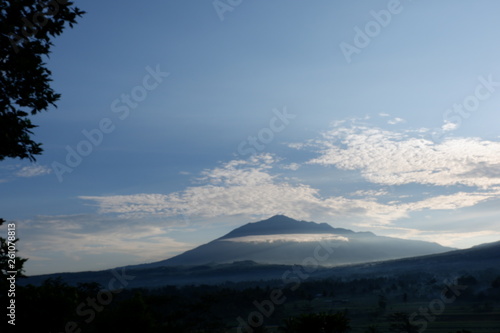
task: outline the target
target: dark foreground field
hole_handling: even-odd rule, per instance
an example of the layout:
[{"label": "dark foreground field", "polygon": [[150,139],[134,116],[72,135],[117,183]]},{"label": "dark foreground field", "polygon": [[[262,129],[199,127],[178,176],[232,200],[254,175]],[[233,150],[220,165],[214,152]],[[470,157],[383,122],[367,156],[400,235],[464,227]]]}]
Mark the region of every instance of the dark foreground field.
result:
[{"label": "dark foreground field", "polygon": [[37,332],[205,332],[318,332],[413,332],[446,333],[451,332],[500,333],[500,271],[491,269],[470,274],[439,276],[427,273],[358,278],[353,279],[332,277],[319,279],[308,278],[306,267],[285,279],[205,285],[165,286],[160,288],[121,288],[119,279],[107,285],[95,283],[81,283],[72,286],[58,279],[51,279],[38,286],[29,285],[18,288],[16,298],[17,306],[16,331]]}]

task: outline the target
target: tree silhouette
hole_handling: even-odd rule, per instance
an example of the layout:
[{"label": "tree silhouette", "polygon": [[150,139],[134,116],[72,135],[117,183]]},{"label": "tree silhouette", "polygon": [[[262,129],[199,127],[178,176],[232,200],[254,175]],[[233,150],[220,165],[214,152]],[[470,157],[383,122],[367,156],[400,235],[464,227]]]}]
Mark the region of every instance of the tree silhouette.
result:
[{"label": "tree silhouette", "polygon": [[41,144],[32,140],[32,129],[38,127],[27,117],[48,109],[49,105],[56,106],[56,101],[61,97],[50,87],[51,77],[51,72],[43,61],[43,57],[49,55],[52,44],[51,39],[61,34],[68,23],[71,28],[76,22],[76,18],[85,13],[76,7],[72,7],[73,3],[65,0],[24,0],[14,1],[0,0],[0,160],[7,158],[15,158],[35,160],[35,155],[39,155],[42,151]]},{"label": "tree silhouette", "polygon": [[[19,286],[16,294],[16,300],[19,310],[16,314],[16,325],[15,327],[17,332],[59,332],[64,331],[68,323],[75,323],[75,327],[84,327],[85,322],[82,317],[78,316],[75,311],[80,303],[88,297],[96,297],[96,295],[69,285],[60,278],[49,278],[43,282],[40,286],[29,285],[24,287]],[[73,330],[75,333],[79,330]]]},{"label": "tree silhouette", "polygon": [[[68,23],[71,28],[76,22],[76,18],[84,14],[79,8],[72,7],[73,3],[65,0],[20,0],[16,1],[0,0],[0,161],[6,158],[15,158],[35,160],[35,155],[39,155],[42,151],[41,144],[31,140],[32,129],[36,127],[27,116],[47,110],[50,105],[56,106],[56,101],[61,97],[50,87],[51,77],[51,72],[43,61],[43,57],[49,55],[52,44],[51,39],[61,34]],[[0,269],[2,280],[6,271],[12,270],[6,266],[9,258],[6,249],[6,240],[0,237]],[[27,259],[16,258],[16,271],[22,272],[22,266]],[[0,225],[6,221],[0,218]]]}]

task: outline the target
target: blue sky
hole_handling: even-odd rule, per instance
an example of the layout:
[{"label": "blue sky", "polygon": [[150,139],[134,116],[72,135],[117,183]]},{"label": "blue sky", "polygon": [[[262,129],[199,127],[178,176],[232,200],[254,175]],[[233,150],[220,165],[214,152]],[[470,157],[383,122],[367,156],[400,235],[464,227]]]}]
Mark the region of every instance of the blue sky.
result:
[{"label": "blue sky", "polygon": [[2,217],[17,224],[20,254],[31,259],[26,264],[28,274],[101,269],[165,259],[225,234],[239,225],[278,214],[357,230],[369,230],[381,235],[432,241],[460,248],[500,240],[500,141],[498,109],[500,105],[500,47],[497,42],[499,4],[494,1],[358,1],[232,1],[162,1],[106,3],[76,2],[87,13],[76,26],[57,38],[47,63],[53,73],[53,88],[63,95],[56,108],[32,118],[40,126],[35,133],[45,150],[35,164],[14,159],[0,163],[0,185]]}]

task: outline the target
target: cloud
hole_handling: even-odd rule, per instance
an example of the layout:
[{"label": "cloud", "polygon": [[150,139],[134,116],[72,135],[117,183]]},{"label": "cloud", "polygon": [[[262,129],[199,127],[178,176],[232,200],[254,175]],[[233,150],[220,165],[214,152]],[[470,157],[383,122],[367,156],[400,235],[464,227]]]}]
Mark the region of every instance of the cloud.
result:
[{"label": "cloud", "polygon": [[462,245],[461,248],[468,248],[473,246],[479,242],[484,243],[491,242],[492,239],[500,239],[500,231],[491,230],[471,231],[454,231],[448,230],[437,232],[435,231],[399,228],[399,232],[392,232],[387,234],[387,236],[405,239],[415,239],[438,243],[444,246],[456,247],[458,243]]},{"label": "cloud", "polygon": [[284,169],[296,171],[302,166],[298,163],[291,163],[289,164],[280,166]]},{"label": "cloud", "polygon": [[458,123],[454,123],[447,121],[445,121],[445,122],[441,128],[444,132],[452,131],[458,128],[459,126],[459,124]]},{"label": "cloud", "polygon": [[347,199],[341,197],[324,199],[320,197],[318,190],[304,184],[287,182],[277,174],[273,174],[271,170],[279,161],[269,154],[255,156],[248,160],[235,160],[227,162],[216,168],[204,170],[196,180],[198,186],[191,186],[182,191],[165,194],[142,194],[111,196],[80,196],[82,200],[97,202],[100,214],[117,214],[125,219],[129,217],[136,218],[150,216],[174,217],[178,216],[195,217],[211,217],[241,215],[254,216],[258,215],[269,216],[280,213],[284,213],[292,217],[301,218],[307,218],[319,211],[326,211],[330,214],[342,214],[351,209],[358,212],[362,207],[346,204]]},{"label": "cloud", "polygon": [[370,197],[383,196],[389,194],[389,192],[385,189],[380,189],[378,190],[360,190],[353,192],[349,194],[350,196],[359,197],[364,197],[366,198]]},{"label": "cloud", "polygon": [[[73,260],[88,260],[93,256],[118,254],[127,255],[126,259],[122,264],[142,263],[144,262],[165,259],[173,255],[192,248],[192,244],[180,242],[170,237],[168,227],[159,222],[155,223],[107,216],[79,214],[80,215],[38,216],[29,220],[18,221],[17,223],[22,243],[21,256],[29,258],[29,267],[38,267],[43,270],[47,258],[54,258],[54,253]],[[110,262],[102,268],[110,268]],[[89,263],[90,268],[94,263]]]},{"label": "cloud", "polygon": [[[275,162],[271,155],[258,155],[247,161],[241,160],[235,160],[225,163],[220,167],[203,171],[196,181],[199,186],[191,186],[182,191],[165,194],[143,194],[112,196],[80,196],[81,199],[93,201],[98,204],[100,213],[114,213],[124,217],[157,216],[172,217],[185,215],[190,218],[195,216],[208,217],[240,215],[254,216],[259,215],[273,215],[279,213],[285,213],[290,216],[300,218],[309,216],[311,211],[323,208],[317,190],[303,184],[292,184],[282,180],[278,175],[271,174],[270,170]],[[337,203],[330,202],[331,208],[341,209],[341,201]]]},{"label": "cloud", "polygon": [[474,164],[472,169],[460,175],[466,178],[491,178],[496,179],[494,178],[500,179],[500,164],[496,164],[490,163],[490,164],[483,162],[478,162]]},{"label": "cloud", "polygon": [[323,196],[319,190],[299,181],[290,182],[290,178],[283,177],[274,170],[281,170],[278,159],[269,154],[255,156],[250,160],[234,160],[212,169],[204,170],[196,180],[198,186],[191,186],[182,191],[165,194],[141,194],[110,196],[80,196],[82,200],[96,202],[101,214],[115,214],[122,218],[175,218],[189,221],[199,218],[204,219],[231,216],[266,217],[278,214],[284,214],[297,219],[341,218],[345,221],[349,220],[358,225],[387,225],[400,219],[409,217],[409,213],[426,210],[449,210],[473,206],[492,197],[492,193],[467,192],[463,191],[450,194],[433,196],[420,200],[402,202],[397,200],[384,203],[382,199],[389,194],[386,189],[366,191],[361,190],[350,194],[351,197],[339,195],[335,196]]},{"label": "cloud", "polygon": [[463,185],[483,189],[489,189],[500,185],[500,179],[494,171],[500,163],[500,142],[484,140],[477,138],[449,138],[438,144],[426,138],[429,132],[417,131],[396,132],[384,130],[379,128],[361,125],[353,125],[349,127],[336,127],[322,134],[322,138],[310,142],[306,145],[296,145],[291,147],[314,149],[318,155],[307,163],[328,166],[334,166],[339,169],[346,170],[359,170],[364,178],[371,183],[387,185],[420,184],[443,186]]},{"label": "cloud", "polygon": [[387,123],[391,125],[395,125],[400,123],[404,123],[405,121],[404,119],[397,117],[396,118],[389,120]]},{"label": "cloud", "polygon": [[19,177],[23,177],[27,178],[45,175],[52,173],[52,169],[48,167],[40,165],[29,165],[31,166],[26,166],[21,169],[14,174]]},{"label": "cloud", "polygon": [[407,216],[407,209],[402,206],[397,207],[377,202],[370,198],[347,198],[343,196],[322,196],[319,190],[299,182],[291,182],[273,171],[275,167],[279,169],[279,160],[269,154],[255,156],[250,160],[233,160],[213,169],[204,170],[196,180],[199,186],[191,186],[182,191],[165,194],[141,194],[110,196],[81,196],[80,199],[95,202],[101,214],[116,214],[122,218],[141,218],[158,217],[171,218],[175,217],[190,220],[196,218],[210,218],[226,216],[255,216],[266,217],[278,214],[285,214],[293,218],[304,219],[335,217],[350,218],[361,218],[383,224]]},{"label": "cloud", "polygon": [[239,242],[248,243],[265,243],[288,242],[307,242],[330,241],[334,241],[347,242],[350,240],[346,237],[332,234],[276,234],[272,235],[260,235],[239,237],[222,239],[221,241]]}]

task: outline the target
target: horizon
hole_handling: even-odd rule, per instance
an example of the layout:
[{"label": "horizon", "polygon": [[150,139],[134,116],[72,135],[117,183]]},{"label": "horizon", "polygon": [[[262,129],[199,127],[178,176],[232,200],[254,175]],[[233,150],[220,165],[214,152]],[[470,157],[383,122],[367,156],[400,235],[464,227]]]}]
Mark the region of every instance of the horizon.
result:
[{"label": "horizon", "polygon": [[[261,242],[287,241],[300,242],[319,242],[327,240],[332,241],[330,240],[350,241],[345,236],[336,236],[334,239],[321,237],[319,237],[325,234],[298,234],[294,233],[292,234],[271,234],[248,236],[238,236],[230,238],[224,238],[223,241],[260,243]],[[124,266],[114,266],[96,270],[78,271],[80,270],[72,271],[67,271],[53,272],[31,275],[27,275],[28,277],[42,275],[62,274],[69,273],[80,273],[89,271],[94,272],[118,269]],[[292,219],[287,216],[282,214],[278,214],[262,220],[245,223],[231,230],[230,232],[250,224],[264,222],[277,217],[284,217]],[[470,249],[476,246],[488,244],[491,243],[481,243],[465,248],[452,248],[444,253],[450,252],[458,250]],[[330,227],[334,228],[336,227],[327,222],[320,222],[291,219],[298,222],[302,222],[313,223],[317,225],[327,223]],[[200,246],[216,240],[228,234],[228,232],[220,237],[214,239],[206,243],[196,245],[192,248],[187,250],[188,251],[196,248]],[[311,238],[309,237],[304,240],[299,239],[301,235],[314,236],[318,236],[318,238]],[[183,253],[181,252],[170,257],[157,260],[161,261],[173,258]],[[271,236],[290,236],[276,239],[267,239]],[[138,263],[138,265],[156,263],[154,262],[146,262]],[[376,261],[378,262],[391,261],[395,259],[388,259],[386,260]],[[367,230],[355,231],[353,232],[371,232]],[[323,267],[336,267],[331,265],[327,265]],[[402,257],[402,259],[409,258],[414,258],[412,257]],[[490,242],[493,243],[500,242],[500,238],[498,241]],[[443,246],[444,245],[434,242],[439,245]],[[245,240],[241,240],[241,238],[245,238]],[[241,260],[245,262],[249,260]],[[375,236],[379,236],[376,233]],[[354,230],[346,229],[352,231]],[[259,264],[256,260],[255,262]]]},{"label": "horizon", "polygon": [[298,220],[324,222],[336,228],[370,232],[383,236],[426,241],[461,249],[500,240],[500,121],[500,46],[495,42],[500,26],[497,16],[500,3],[488,0],[482,4],[401,0],[303,3],[284,0],[245,2],[224,11],[211,2],[199,3],[151,1],[146,5],[128,0],[116,4],[75,2],[86,14],[56,39],[46,66],[52,71],[52,88],[62,95],[56,107],[30,118],[36,126],[33,139],[42,143],[44,151],[35,162],[8,158],[0,164],[1,217],[16,225],[18,256],[29,259],[23,267],[29,276],[52,272],[98,270],[163,260],[210,241],[243,224],[281,213]]}]

